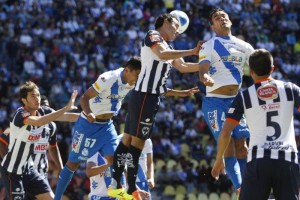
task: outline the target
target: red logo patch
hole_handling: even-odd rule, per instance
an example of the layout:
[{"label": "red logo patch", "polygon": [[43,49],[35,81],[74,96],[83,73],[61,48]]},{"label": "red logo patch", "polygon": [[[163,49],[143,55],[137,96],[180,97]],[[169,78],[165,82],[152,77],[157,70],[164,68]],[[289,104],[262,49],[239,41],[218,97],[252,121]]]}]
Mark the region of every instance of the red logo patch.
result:
[{"label": "red logo patch", "polygon": [[278,91],[277,87],[276,87],[273,85],[264,85],[266,86],[262,86],[257,89],[257,93],[258,97],[262,100],[266,100],[275,99],[278,97]]}]

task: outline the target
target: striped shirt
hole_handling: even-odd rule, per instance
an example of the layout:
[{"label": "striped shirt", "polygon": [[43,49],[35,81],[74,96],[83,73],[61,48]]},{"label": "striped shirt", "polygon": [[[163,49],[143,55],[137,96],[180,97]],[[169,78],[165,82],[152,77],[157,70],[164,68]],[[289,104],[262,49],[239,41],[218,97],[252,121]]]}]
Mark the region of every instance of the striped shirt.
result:
[{"label": "striped shirt", "polygon": [[[41,138],[39,142],[35,144],[34,149],[34,153],[33,158],[34,168],[41,174],[46,176],[48,172],[48,161],[46,153],[47,149],[48,151],[49,144],[55,146],[57,137],[56,134],[56,124],[52,121],[49,125],[49,129],[47,128],[45,132],[42,133]],[[3,144],[8,145],[9,143],[9,133],[4,135],[4,133],[0,135],[0,140]]]},{"label": "striped shirt", "polygon": [[161,60],[152,50],[155,46],[159,44],[163,44],[167,50],[172,48],[169,45],[162,37],[159,32],[154,30],[150,30],[146,35],[142,43],[141,53],[141,57],[142,67],[134,90],[148,93],[155,94],[165,93],[167,91],[166,82],[169,76],[169,72],[172,68],[171,64],[172,60]]},{"label": "striped shirt", "polygon": [[[14,114],[11,122],[10,123],[10,128],[8,152],[3,159],[1,166],[11,173],[21,174],[29,167],[34,167],[34,160],[37,165],[37,169],[43,171],[47,170],[48,164],[46,163],[39,165],[38,166],[39,160],[46,161],[46,155],[42,156],[36,154],[45,154],[48,147],[48,140],[50,145],[56,143],[56,138],[52,136],[54,128],[53,124],[47,124],[39,127],[30,125],[25,125],[24,122],[25,119],[30,116],[30,113],[20,106]],[[52,112],[53,111],[51,108],[44,106],[37,110],[38,116],[43,116]]]},{"label": "striped shirt", "polygon": [[266,79],[253,85],[247,89],[238,94],[228,112],[227,119],[233,122],[238,123],[244,113],[245,115],[250,132],[249,152],[247,162],[251,161],[252,159],[263,158],[267,157],[273,159],[283,159],[291,162],[298,163],[297,152],[297,147],[295,139],[294,124],[293,115],[295,106],[300,112],[300,89],[296,84],[270,79]]}]

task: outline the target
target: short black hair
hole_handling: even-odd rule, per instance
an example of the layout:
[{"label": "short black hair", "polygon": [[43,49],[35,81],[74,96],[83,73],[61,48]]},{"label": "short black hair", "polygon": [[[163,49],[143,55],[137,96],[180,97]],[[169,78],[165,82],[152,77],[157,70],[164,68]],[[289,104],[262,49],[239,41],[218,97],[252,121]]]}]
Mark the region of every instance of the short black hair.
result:
[{"label": "short black hair", "polygon": [[221,11],[226,13],[226,11],[220,8],[214,8],[210,11],[209,16],[209,21],[211,26],[213,23],[212,19],[214,14],[217,12]]},{"label": "short black hair", "polygon": [[155,24],[155,30],[160,29],[158,28],[162,27],[163,24],[166,18],[168,21],[169,22],[171,22],[169,23],[173,22],[173,18],[177,19],[176,18],[174,15],[167,13],[161,15],[156,19]]},{"label": "short black hair", "polygon": [[131,57],[125,64],[124,67],[127,67],[131,70],[141,70],[141,58],[137,56],[133,56],[135,57]]},{"label": "short black hair", "polygon": [[264,49],[257,49],[250,55],[249,60],[249,66],[251,70],[253,70],[256,75],[261,76],[270,75],[272,67],[273,67],[273,58],[271,54],[268,50]]},{"label": "short black hair", "polygon": [[44,95],[41,95],[41,105],[44,106],[49,106],[49,102],[48,98]]}]

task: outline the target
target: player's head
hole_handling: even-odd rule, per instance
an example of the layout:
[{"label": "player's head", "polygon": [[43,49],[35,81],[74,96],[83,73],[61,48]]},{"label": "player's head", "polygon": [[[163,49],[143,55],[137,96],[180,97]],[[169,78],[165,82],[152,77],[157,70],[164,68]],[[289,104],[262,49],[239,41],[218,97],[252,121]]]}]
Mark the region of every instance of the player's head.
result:
[{"label": "player's head", "polygon": [[41,106],[48,106],[49,108],[49,103],[48,99],[45,95],[41,95],[41,103],[40,101]]},{"label": "player's head", "polygon": [[257,49],[250,55],[249,60],[249,66],[252,71],[258,76],[263,76],[270,75],[273,70],[274,66],[273,65],[273,58],[271,54],[268,50],[264,49]]},{"label": "player's head", "polygon": [[232,24],[231,20],[230,20],[228,15],[223,9],[219,8],[215,8],[211,10],[209,14],[209,20],[212,30],[216,32],[216,34],[220,34],[220,31],[224,31],[225,30],[229,31],[231,28]]},{"label": "player's head", "polygon": [[125,82],[129,84],[130,85],[134,85],[136,82],[138,78],[138,76],[141,70],[141,58],[136,56],[134,56],[127,61],[124,66],[125,70],[124,77]]},{"label": "player's head", "polygon": [[165,21],[170,22],[168,23],[172,23],[174,21],[178,22],[175,16],[168,13],[166,13],[161,15],[156,19],[155,24],[155,30],[156,30],[162,27]]},{"label": "player's head", "polygon": [[21,100],[23,107],[26,103],[31,102],[29,103],[38,105],[37,104],[37,102],[39,106],[40,102],[40,95],[38,86],[33,82],[29,81],[27,81],[22,85],[21,85],[19,93],[20,98],[20,102]]}]

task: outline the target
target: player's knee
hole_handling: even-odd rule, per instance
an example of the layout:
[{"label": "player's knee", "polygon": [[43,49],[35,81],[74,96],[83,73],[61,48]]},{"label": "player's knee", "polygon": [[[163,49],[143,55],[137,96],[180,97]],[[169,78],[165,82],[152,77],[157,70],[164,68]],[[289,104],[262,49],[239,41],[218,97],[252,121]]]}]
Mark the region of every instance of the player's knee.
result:
[{"label": "player's knee", "polygon": [[80,164],[81,163],[76,163],[69,161],[67,161],[66,165],[70,170],[75,171],[77,170]]},{"label": "player's knee", "polygon": [[243,158],[247,157],[248,151],[248,150],[247,146],[243,146],[245,145],[236,147],[236,157],[239,158]]}]

